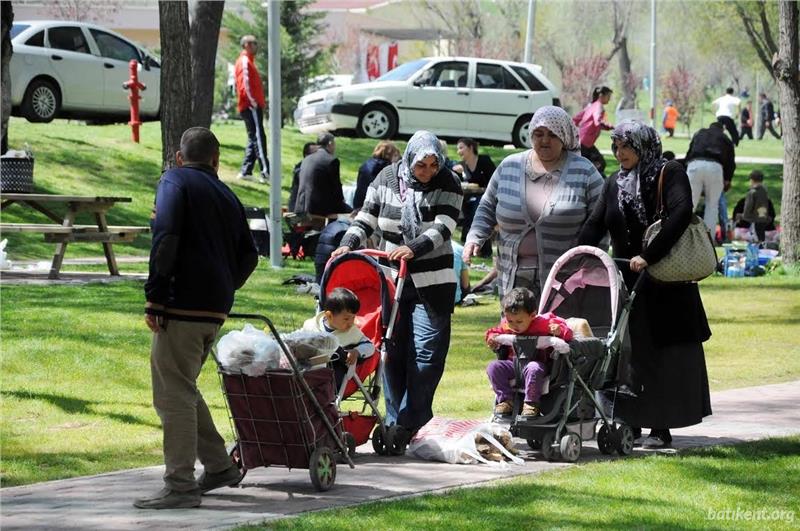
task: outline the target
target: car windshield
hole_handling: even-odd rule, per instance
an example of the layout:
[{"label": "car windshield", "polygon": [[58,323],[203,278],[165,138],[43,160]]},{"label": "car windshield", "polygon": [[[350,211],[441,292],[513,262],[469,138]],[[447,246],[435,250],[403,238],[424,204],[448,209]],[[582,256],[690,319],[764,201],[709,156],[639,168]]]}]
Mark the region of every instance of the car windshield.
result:
[{"label": "car windshield", "polygon": [[406,81],[422,67],[429,62],[425,59],[420,59],[399,66],[376,79],[379,81]]},{"label": "car windshield", "polygon": [[11,39],[15,38],[18,34],[30,27],[30,25],[26,24],[13,24],[11,29],[10,36]]}]

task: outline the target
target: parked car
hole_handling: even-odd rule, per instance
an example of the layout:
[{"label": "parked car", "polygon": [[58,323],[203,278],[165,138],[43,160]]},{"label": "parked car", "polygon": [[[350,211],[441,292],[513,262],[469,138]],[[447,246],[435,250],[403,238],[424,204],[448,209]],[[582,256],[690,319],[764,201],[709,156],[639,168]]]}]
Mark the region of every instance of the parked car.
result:
[{"label": "parked car", "polygon": [[543,105],[559,104],[560,91],[542,74],[541,66],[497,60],[461,57],[422,58],[401,65],[372,82],[318,91],[301,97],[293,116],[302,133],[317,133],[325,131],[355,130],[357,135],[377,139],[386,139],[424,129],[444,137],[470,137],[513,143],[520,147],[530,147],[528,124],[533,113]]},{"label": "parked car", "polygon": [[123,89],[122,83],[130,78],[129,62],[132,58],[138,62],[138,77],[147,89],[141,93],[140,114],[142,118],[158,119],[159,111],[160,89],[160,64],[148,51],[114,32],[94,24],[62,21],[20,21],[14,23],[11,30],[13,53],[10,63],[12,114],[24,117],[33,122],[48,122],[57,117],[88,119],[102,121],[126,120],[129,116],[129,91]]}]

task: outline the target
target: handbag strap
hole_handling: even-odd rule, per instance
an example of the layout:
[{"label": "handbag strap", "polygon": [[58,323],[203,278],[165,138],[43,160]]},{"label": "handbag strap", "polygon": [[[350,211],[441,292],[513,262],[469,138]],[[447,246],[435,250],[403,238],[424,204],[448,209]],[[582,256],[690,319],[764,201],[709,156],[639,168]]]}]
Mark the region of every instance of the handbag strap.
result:
[{"label": "handbag strap", "polygon": [[660,220],[666,217],[664,214],[663,196],[663,192],[664,170],[667,164],[664,164],[660,171],[657,188],[657,207],[656,214]]}]

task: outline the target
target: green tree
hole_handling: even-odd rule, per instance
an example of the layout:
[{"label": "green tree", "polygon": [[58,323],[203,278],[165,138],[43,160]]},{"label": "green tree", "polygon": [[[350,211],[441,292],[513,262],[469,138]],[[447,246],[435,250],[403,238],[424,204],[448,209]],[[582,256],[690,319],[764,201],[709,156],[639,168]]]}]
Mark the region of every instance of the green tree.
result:
[{"label": "green tree", "polygon": [[[332,55],[334,47],[320,44],[320,37],[324,34],[323,13],[305,11],[305,7],[313,3],[313,0],[281,1],[281,81],[282,103],[282,123],[292,119],[292,113],[310,78],[322,74],[329,73]],[[240,52],[239,39],[244,35],[251,34],[256,36],[261,44],[256,62],[266,87],[266,78],[268,71],[267,20],[267,9],[260,0],[246,0],[245,5],[251,14],[253,23],[233,13],[227,11],[223,17],[223,26],[228,29],[231,42],[223,54],[233,63]]]}]

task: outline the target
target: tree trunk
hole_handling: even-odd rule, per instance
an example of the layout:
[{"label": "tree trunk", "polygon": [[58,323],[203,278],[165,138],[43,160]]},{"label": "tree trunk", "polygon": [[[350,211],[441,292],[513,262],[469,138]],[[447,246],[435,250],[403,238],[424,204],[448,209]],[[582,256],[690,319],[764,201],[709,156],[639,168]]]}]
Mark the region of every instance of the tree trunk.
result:
[{"label": "tree trunk", "polygon": [[162,168],[166,170],[175,166],[175,153],[179,150],[181,134],[191,126],[192,94],[192,74],[191,70],[188,5],[185,1],[168,1],[161,0],[159,4],[161,55],[161,104]]},{"label": "tree trunk", "polygon": [[191,120],[193,126],[210,127],[214,96],[215,67],[218,39],[225,1],[199,1],[196,5],[190,31],[192,84],[193,90]]},{"label": "tree trunk", "polygon": [[631,61],[627,47],[627,37],[622,37],[619,44],[618,61],[623,92],[622,98],[617,107],[619,109],[631,109],[636,107],[636,86],[631,71]]},{"label": "tree trunk", "polygon": [[781,252],[785,263],[794,264],[800,262],[800,73],[799,69],[800,45],[798,3],[792,0],[782,0],[780,4],[779,33],[778,53],[773,64],[773,71],[779,88],[784,148],[783,185],[781,208]]},{"label": "tree trunk", "polygon": [[1,6],[2,32],[0,45],[2,49],[2,57],[0,61],[0,95],[2,99],[2,106],[0,112],[0,119],[2,127],[2,137],[1,141],[0,154],[5,154],[8,149],[8,123],[11,110],[11,95],[12,83],[9,72],[9,64],[13,51],[10,36],[10,30],[12,26],[14,17],[12,5],[10,1],[2,1]]}]

